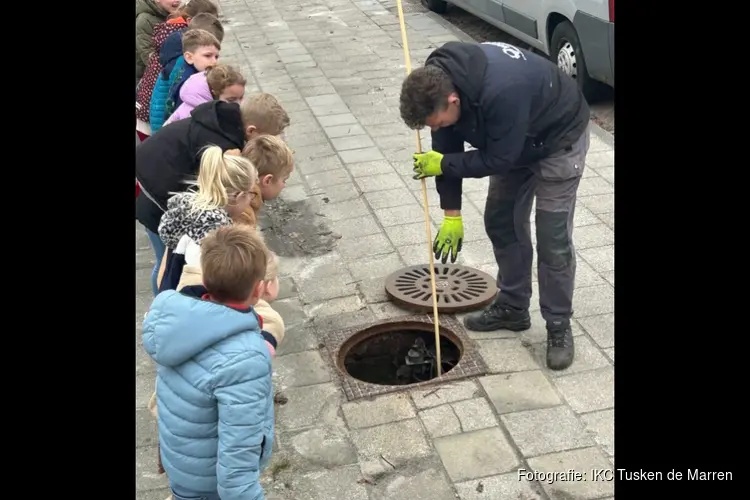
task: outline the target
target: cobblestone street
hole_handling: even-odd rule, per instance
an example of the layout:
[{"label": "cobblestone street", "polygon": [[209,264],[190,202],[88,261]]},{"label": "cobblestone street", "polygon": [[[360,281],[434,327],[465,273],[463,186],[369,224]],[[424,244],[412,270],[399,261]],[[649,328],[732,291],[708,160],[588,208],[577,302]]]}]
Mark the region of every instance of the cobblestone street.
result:
[{"label": "cobblestone street", "polygon": [[[274,364],[274,382],[288,402],[276,407],[276,441],[274,457],[262,480],[269,500],[406,500],[613,499],[614,483],[589,477],[592,469],[614,466],[614,138],[592,122],[591,144],[576,210],[574,236],[578,260],[575,305],[576,360],[570,369],[553,373],[544,366],[546,330],[539,310],[536,283],[532,300],[532,329],[522,332],[467,332],[489,368],[488,375],[348,403],[321,339],[330,330],[411,314],[388,302],[384,289],[385,276],[403,267],[427,262],[421,187],[411,176],[415,136],[399,118],[398,99],[405,73],[398,18],[392,0],[220,0],[225,31],[220,59],[237,67],[248,80],[247,94],[259,90],[276,94],[292,119],[285,136],[295,152],[296,169],[279,201],[266,207],[265,223],[287,228],[269,235],[269,244],[280,256],[282,293],[274,304],[288,328]],[[152,298],[149,281],[154,256],[142,227],[136,223],[136,500],[164,500],[169,494],[165,477],[157,474],[156,423],[145,406],[154,388],[155,367],[141,346],[141,325]],[[494,256],[483,226],[483,208],[489,179],[464,180],[463,216],[466,237],[458,263],[496,275]],[[434,14],[419,11],[406,14],[413,67],[419,67],[433,49],[448,41],[467,37]],[[519,476],[519,470],[550,472],[573,470],[588,474],[584,481],[546,483]],[[442,218],[433,181],[427,182],[434,235]],[[285,238],[300,237],[301,244],[285,246]],[[430,149],[429,133],[422,133],[423,150]]]}]

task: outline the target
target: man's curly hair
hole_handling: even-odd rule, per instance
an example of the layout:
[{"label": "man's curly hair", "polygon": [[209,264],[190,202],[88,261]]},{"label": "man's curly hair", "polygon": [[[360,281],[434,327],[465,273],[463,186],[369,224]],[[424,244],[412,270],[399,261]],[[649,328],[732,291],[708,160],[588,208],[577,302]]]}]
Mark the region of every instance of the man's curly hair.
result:
[{"label": "man's curly hair", "polygon": [[435,112],[447,108],[447,97],[455,91],[454,85],[447,74],[441,69],[433,65],[428,65],[411,72],[403,82],[400,97],[400,111],[401,117],[407,126],[413,130],[424,128],[426,119]]}]

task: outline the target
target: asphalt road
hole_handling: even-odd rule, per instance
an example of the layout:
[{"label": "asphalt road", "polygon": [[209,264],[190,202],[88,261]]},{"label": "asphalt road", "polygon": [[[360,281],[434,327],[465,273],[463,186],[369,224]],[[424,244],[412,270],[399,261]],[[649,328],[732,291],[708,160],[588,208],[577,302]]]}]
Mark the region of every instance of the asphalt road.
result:
[{"label": "asphalt road", "polygon": [[[499,41],[509,43],[524,48],[530,48],[526,44],[465,11],[451,4],[446,14],[440,16],[479,42],[492,41]],[[614,134],[614,90],[604,87],[600,97],[590,103],[594,120],[606,130]],[[429,10],[421,4],[421,0],[402,0],[404,12],[425,12]]]}]

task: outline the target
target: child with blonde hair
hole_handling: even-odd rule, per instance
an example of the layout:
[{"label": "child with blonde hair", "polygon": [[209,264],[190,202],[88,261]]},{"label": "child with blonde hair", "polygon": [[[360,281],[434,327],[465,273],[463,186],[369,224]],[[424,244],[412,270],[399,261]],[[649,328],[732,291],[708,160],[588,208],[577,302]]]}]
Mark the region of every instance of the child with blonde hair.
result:
[{"label": "child with blonde hair", "polygon": [[165,246],[165,254],[162,265],[164,270],[160,283],[159,291],[179,289],[187,283],[194,284],[201,282],[200,257],[200,241],[209,232],[219,227],[232,224],[233,219],[249,208],[252,200],[256,195],[251,191],[258,181],[257,171],[250,161],[243,157],[224,153],[219,146],[209,146],[202,152],[197,182],[197,191],[188,191],[174,195],[167,203],[167,210],[162,216],[158,230],[159,237]]},{"label": "child with blonde hair", "polygon": [[182,103],[163,125],[165,126],[171,123],[188,117],[194,108],[202,103],[214,100],[220,100],[226,102],[240,103],[244,95],[246,80],[242,74],[231,66],[219,63],[205,71],[190,76],[180,90],[180,96]]},{"label": "child with blonde hair", "polygon": [[293,153],[284,140],[277,136],[267,135],[262,135],[249,140],[242,151],[242,156],[250,160],[258,171],[259,183],[254,190],[257,195],[250,207],[239,216],[234,219],[238,222],[257,227],[257,219],[262,208],[263,202],[273,200],[279,196],[294,169],[294,160]]}]

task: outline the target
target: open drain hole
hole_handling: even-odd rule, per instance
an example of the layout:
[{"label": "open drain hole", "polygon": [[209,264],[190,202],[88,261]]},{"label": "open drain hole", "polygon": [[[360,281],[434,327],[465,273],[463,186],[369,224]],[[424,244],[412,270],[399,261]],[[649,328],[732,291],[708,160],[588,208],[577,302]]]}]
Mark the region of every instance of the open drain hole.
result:
[{"label": "open drain hole", "polygon": [[[381,325],[362,331],[348,339],[339,352],[338,365],[345,373],[358,380],[377,385],[400,386],[414,384],[437,378],[437,364],[435,344],[434,325],[416,321],[414,323]],[[460,339],[454,334],[441,327],[441,349],[442,375],[450,372],[459,362],[463,351]]]}]

